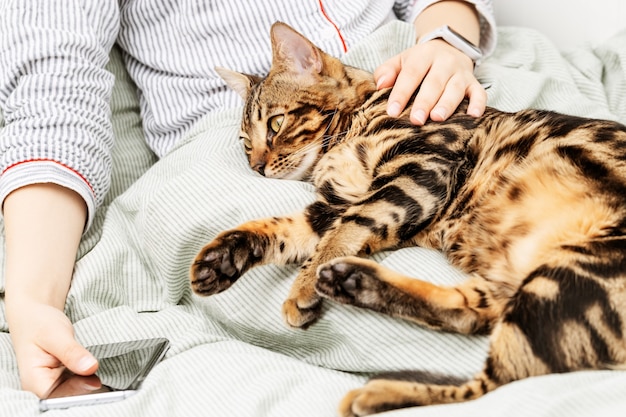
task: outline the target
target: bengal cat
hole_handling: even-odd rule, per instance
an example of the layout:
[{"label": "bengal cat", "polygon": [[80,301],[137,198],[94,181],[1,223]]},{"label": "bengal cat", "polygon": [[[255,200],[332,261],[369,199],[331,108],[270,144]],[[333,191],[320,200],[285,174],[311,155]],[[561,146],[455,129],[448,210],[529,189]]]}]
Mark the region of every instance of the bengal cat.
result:
[{"label": "bengal cat", "polygon": [[[615,122],[594,120],[535,110],[508,113],[489,108],[481,118],[469,117],[463,104],[449,120],[418,127],[410,123],[407,109],[398,119],[385,114],[389,90],[377,90],[371,73],[344,65],[283,23],[272,26],[273,63],[268,75],[262,78],[219,69],[221,75],[245,100],[241,135],[251,167],[268,178],[311,179],[317,188],[317,200],[293,216],[250,221],[220,234],[199,252],[191,268],[191,286],[198,295],[210,295],[225,290],[253,266],[269,263],[303,263],[282,310],[287,325],[303,329],[319,318],[322,298],[381,312],[439,330],[471,334],[490,334],[490,348],[483,371],[467,382],[437,384],[390,375],[372,379],[363,387],[347,394],[340,405],[341,416],[360,416],[403,407],[472,400],[506,383],[526,377],[579,370],[626,368],[626,127]],[[373,252],[416,245],[441,250],[452,264],[467,274],[467,280],[455,287],[442,287],[386,269],[365,256]]]}]

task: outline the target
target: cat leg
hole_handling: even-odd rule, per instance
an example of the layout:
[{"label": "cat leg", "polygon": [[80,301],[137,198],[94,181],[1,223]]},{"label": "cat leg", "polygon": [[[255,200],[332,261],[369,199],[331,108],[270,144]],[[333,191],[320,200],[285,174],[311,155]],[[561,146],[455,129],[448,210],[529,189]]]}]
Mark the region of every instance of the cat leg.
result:
[{"label": "cat leg", "polygon": [[348,392],[341,401],[339,407],[339,415],[343,417],[365,416],[391,410],[409,407],[456,403],[476,399],[507,383],[532,376],[544,375],[550,373],[549,367],[533,353],[531,345],[524,332],[515,324],[497,322],[490,339],[490,350],[483,370],[472,379],[466,382],[460,382],[451,378],[438,377],[439,381],[431,382],[427,373],[409,371],[397,373],[398,377],[394,377],[394,373],[373,378],[362,387]]},{"label": "cat leg", "polygon": [[[318,318],[321,312],[321,305],[322,299],[316,290],[315,286],[317,281],[317,265],[333,258],[338,254],[334,251],[341,245],[331,245],[335,250],[327,250],[321,249],[327,247],[331,249],[325,242],[329,239],[333,240],[334,233],[324,235],[318,246],[313,256],[304,263],[290,290],[288,297],[283,304],[282,311],[284,319],[287,325],[296,328],[306,328]],[[353,253],[357,253],[362,246],[354,240],[355,246],[347,250]]]},{"label": "cat leg", "polygon": [[311,228],[304,212],[293,216],[272,218],[250,221],[230,230],[221,233],[211,242],[203,247],[196,256],[190,270],[191,287],[195,293],[206,296],[218,293],[227,289],[248,270],[255,266],[270,263],[281,265],[300,262],[310,256],[320,238]]},{"label": "cat leg", "polygon": [[322,299],[316,288],[318,266],[338,257],[350,254],[356,254],[364,252],[375,252],[384,247],[379,238],[373,237],[371,231],[367,228],[352,222],[345,222],[339,219],[336,224],[325,231],[313,254],[303,265],[293,284],[287,299],[283,304],[283,316],[285,321],[289,326],[297,328],[306,328],[320,316]]},{"label": "cat leg", "polygon": [[[402,380],[387,376],[369,381],[365,386],[347,393],[340,405],[340,416],[362,416],[399,408],[458,402],[475,399],[507,383],[530,377],[589,369],[611,369],[625,362],[624,326],[619,309],[623,304],[625,291],[622,284],[615,279],[608,280],[587,275],[587,271],[564,267],[543,265],[528,275],[519,289],[508,301],[505,308],[494,323],[490,338],[490,348],[484,368],[475,378],[462,384],[430,383],[420,380],[408,381],[404,372]],[[350,279],[343,279],[344,284],[335,290],[341,300],[357,292],[359,301],[368,300],[368,305],[376,305],[370,300],[379,300],[378,294],[387,290],[388,285],[377,285],[371,276],[377,276],[380,283],[387,279],[397,284],[402,279],[385,276],[382,268],[375,263],[357,258],[346,258],[320,268],[320,285],[339,271],[349,271],[351,264],[365,273],[357,274],[353,271]],[[621,270],[623,263],[623,256],[615,264]],[[607,261],[602,259],[604,271],[609,269]],[[396,296],[403,296],[396,291]]]},{"label": "cat leg", "polygon": [[303,265],[291,288],[287,299],[283,302],[282,309],[282,315],[286,324],[291,327],[305,329],[318,319],[321,313],[321,297],[316,293],[314,284],[315,282],[315,275],[312,271],[312,262],[310,258]]},{"label": "cat leg", "polygon": [[501,303],[492,299],[491,293],[484,280],[478,277],[470,278],[456,287],[442,287],[417,279],[405,276],[389,269],[371,260],[357,257],[345,257],[335,259],[319,268],[316,289],[321,296],[346,304],[366,308],[392,316],[409,320],[433,329],[469,334],[486,334],[501,312]]}]

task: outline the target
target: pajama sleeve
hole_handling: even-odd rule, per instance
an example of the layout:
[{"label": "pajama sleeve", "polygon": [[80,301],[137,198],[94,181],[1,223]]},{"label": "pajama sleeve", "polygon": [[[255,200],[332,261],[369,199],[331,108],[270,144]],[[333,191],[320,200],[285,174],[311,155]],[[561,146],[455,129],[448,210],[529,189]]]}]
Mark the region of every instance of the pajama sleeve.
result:
[{"label": "pajama sleeve", "polygon": [[84,198],[88,211],[87,229],[110,186],[111,156],[113,141],[109,103],[115,78],[104,69],[119,28],[119,8],[116,0],[80,1],[54,0],[5,0],[0,6],[0,106],[5,124],[0,131],[0,203],[15,189],[35,183],[55,183],[75,191]]}]

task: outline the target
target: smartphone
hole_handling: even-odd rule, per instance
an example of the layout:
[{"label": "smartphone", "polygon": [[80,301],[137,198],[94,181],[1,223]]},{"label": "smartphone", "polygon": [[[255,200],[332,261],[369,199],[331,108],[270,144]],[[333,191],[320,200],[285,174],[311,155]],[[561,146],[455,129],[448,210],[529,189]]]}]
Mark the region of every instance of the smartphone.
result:
[{"label": "smartphone", "polygon": [[108,403],[122,400],[135,394],[143,381],[152,368],[161,361],[169,347],[169,340],[165,338],[152,338],[90,346],[85,346],[99,361],[98,371],[94,375],[86,376],[77,375],[66,369],[63,372],[40,401],[40,411],[46,411],[52,409],[63,409],[72,407]]}]

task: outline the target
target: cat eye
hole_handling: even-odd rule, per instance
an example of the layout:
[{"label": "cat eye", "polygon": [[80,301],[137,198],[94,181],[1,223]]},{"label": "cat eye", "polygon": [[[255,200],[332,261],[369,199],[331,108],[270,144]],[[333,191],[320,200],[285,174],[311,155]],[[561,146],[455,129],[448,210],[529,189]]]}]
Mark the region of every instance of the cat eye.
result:
[{"label": "cat eye", "polygon": [[268,123],[270,128],[274,133],[278,133],[281,127],[284,120],[284,116],[282,115],[277,115],[270,118]]},{"label": "cat eye", "polygon": [[251,151],[252,147],[252,145],[251,141],[248,137],[244,136],[240,136],[240,139],[242,142],[246,151]]}]

